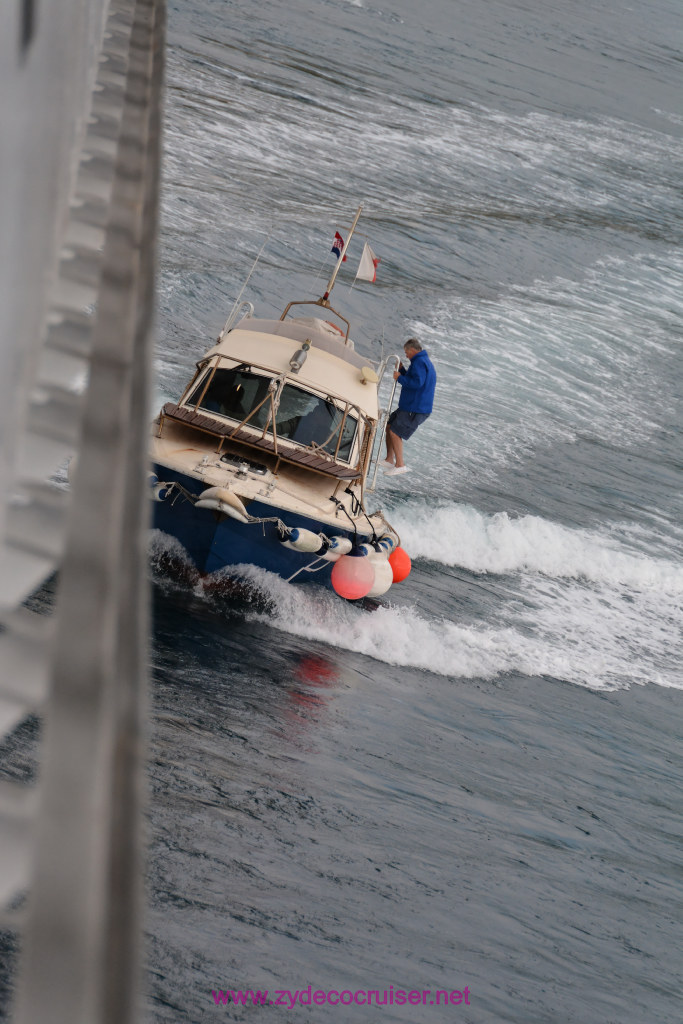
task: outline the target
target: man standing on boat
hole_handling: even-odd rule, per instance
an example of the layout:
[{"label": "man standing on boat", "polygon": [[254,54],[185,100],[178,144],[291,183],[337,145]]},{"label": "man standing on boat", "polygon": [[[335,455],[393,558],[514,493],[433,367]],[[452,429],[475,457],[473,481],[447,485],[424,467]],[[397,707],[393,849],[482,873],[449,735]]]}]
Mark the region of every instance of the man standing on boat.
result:
[{"label": "man standing on boat", "polygon": [[411,338],[404,344],[404,351],[411,364],[406,368],[402,363],[393,376],[402,387],[398,407],[390,416],[387,424],[386,435],[387,455],[383,464],[387,475],[396,477],[409,471],[403,460],[403,444],[428,417],[432,412],[436,381],[436,371],[427,353],[417,339]]}]

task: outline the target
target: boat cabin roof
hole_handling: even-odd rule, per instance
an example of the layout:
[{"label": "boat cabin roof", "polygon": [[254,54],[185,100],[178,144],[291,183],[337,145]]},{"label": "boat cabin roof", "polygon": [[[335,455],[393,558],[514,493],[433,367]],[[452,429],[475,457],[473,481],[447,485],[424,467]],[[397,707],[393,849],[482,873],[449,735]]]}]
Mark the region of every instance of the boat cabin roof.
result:
[{"label": "boat cabin roof", "polygon": [[284,320],[275,319],[257,318],[247,316],[237,323],[233,330],[259,332],[286,338],[302,343],[308,339],[315,346],[359,368],[366,365],[372,365],[370,360],[356,353],[353,341],[349,340],[347,345],[344,341],[344,333],[330,321],[317,317],[303,317]]},{"label": "boat cabin roof", "polygon": [[218,342],[205,356],[203,361],[221,357],[278,374],[289,371],[290,361],[306,340],[312,342],[307,357],[297,373],[289,375],[292,383],[305,389],[309,388],[356,406],[366,415],[373,419],[378,418],[378,399],[376,385],[364,383],[361,368],[373,365],[354,351],[352,344],[345,344],[343,335],[330,325],[314,317],[281,321],[247,317],[220,338]]}]

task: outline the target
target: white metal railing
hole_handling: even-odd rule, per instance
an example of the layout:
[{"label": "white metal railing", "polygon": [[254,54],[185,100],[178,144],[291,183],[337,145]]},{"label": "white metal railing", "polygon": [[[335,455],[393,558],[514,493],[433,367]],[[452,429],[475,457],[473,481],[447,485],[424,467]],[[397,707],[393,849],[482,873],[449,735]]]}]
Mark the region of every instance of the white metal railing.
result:
[{"label": "white metal railing", "polygon": [[[0,8],[0,119],[9,114],[0,160],[13,152],[17,167],[0,162],[0,285],[5,333],[0,351],[21,353],[20,372],[0,379],[12,381],[11,411],[0,401],[0,414],[13,429],[2,432],[4,468],[16,467],[10,497],[0,504],[0,660],[6,682],[0,700],[0,727],[11,728],[32,710],[42,717],[39,786],[6,783],[0,787],[0,893],[5,909],[4,925],[21,932],[15,1024],[133,1024],[140,967],[142,720],[145,714],[147,587],[145,565],[146,465],[156,214],[159,185],[160,98],[163,58],[165,0],[63,0],[35,5],[33,23],[17,54],[7,52],[18,40],[7,3]],[[32,613],[20,604],[55,568],[59,568],[58,602],[53,617]],[[48,483],[57,465],[77,448],[78,470],[72,491]]]},{"label": "white metal railing", "polygon": [[[373,441],[373,447],[367,476],[373,475],[370,485],[366,490],[371,492],[376,489],[376,480],[388,418],[391,412],[397,385],[397,381],[393,379],[388,401],[386,407],[380,408],[376,432]],[[393,363],[392,375],[401,366],[401,358],[397,355],[389,355],[380,363],[379,372],[378,393],[389,365]]]}]

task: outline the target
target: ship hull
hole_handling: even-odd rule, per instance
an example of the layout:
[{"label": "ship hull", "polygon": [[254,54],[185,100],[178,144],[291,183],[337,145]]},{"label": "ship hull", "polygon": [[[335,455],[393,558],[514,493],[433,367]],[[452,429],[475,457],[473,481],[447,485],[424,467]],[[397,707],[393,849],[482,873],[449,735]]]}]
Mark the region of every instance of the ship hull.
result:
[{"label": "ship hull", "polygon": [[[180,541],[194,566],[203,574],[210,574],[234,566],[248,564],[260,567],[294,582],[312,581],[331,588],[331,570],[334,563],[314,553],[293,550],[283,544],[283,536],[277,521],[243,523],[225,513],[206,508],[198,508],[185,492],[197,499],[205,488],[203,482],[160,465],[154,465],[155,479],[181,486],[165,488],[153,503],[152,526]],[[297,527],[316,533],[353,539],[353,532],[312,517],[301,515],[258,500],[248,502],[249,515],[260,520],[277,520],[290,529]],[[366,541],[368,536],[358,533],[358,541]]]}]

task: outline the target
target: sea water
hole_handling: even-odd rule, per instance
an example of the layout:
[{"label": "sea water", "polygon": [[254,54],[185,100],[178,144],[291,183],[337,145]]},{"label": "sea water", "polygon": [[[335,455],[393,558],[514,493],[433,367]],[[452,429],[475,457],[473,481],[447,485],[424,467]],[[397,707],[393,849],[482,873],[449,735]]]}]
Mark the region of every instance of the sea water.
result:
[{"label": "sea water", "polygon": [[[155,724],[152,775],[148,1021],[260,1020],[675,1024],[681,1019],[681,614],[683,592],[681,416],[682,349],[680,6],[661,0],[649,5],[432,0],[185,1],[171,4],[157,376],[164,392],[179,393],[204,347],[217,335],[264,241],[268,243],[244,293],[262,315],[279,315],[289,299],[319,296],[334,265],[330,243],[364,201],[359,235],[333,293],[333,303],[351,316],[358,350],[377,361],[417,334],[431,355],[439,377],[434,414],[405,446],[410,475],[380,481],[368,505],[384,509],[413,559],[413,571],[372,615],[314,586],[292,586],[262,571],[243,569],[259,598],[226,600],[217,580],[174,580],[164,569],[165,541],[155,535]],[[380,258],[376,284],[351,283],[365,239]],[[237,1005],[229,992],[267,991],[271,1007]],[[397,991],[422,993],[419,1003],[393,1000]],[[446,989],[463,1000],[443,1005]]]}]

